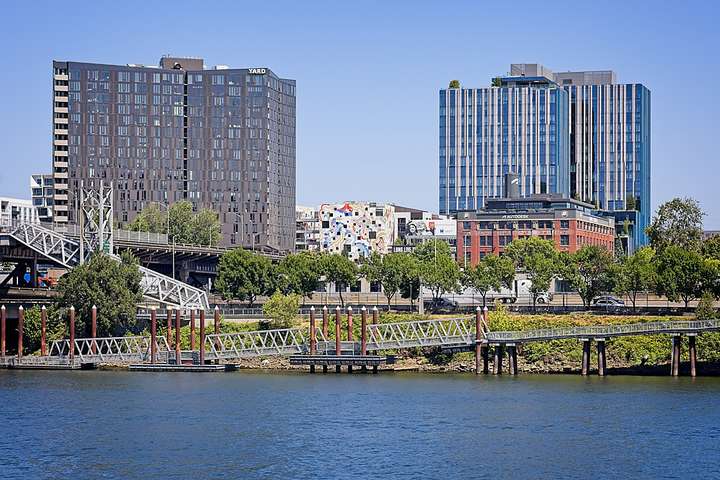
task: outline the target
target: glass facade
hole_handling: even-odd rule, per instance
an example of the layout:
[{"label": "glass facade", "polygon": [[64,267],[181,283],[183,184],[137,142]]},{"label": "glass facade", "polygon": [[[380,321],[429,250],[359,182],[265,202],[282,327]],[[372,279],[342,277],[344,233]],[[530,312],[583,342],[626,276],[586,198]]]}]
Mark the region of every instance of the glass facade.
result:
[{"label": "glass facade", "polygon": [[440,91],[440,129],[439,144],[440,214],[483,208],[486,198],[503,197],[505,190],[505,175],[509,173],[518,174],[520,196],[543,193],[557,193],[569,195],[569,144],[567,119],[569,107],[567,92],[553,84],[506,86],[476,89],[445,89]]},{"label": "glass facade", "polygon": [[177,63],[171,68],[103,65],[71,62],[56,62],[68,75],[67,179],[68,222],[75,222],[77,194],[81,184],[90,185],[99,180],[111,181],[115,188],[115,214],[119,226],[129,222],[150,202],[172,203],[182,200],[191,201],[194,209],[211,208],[220,215],[224,244],[263,247],[286,251],[294,249],[295,197],[295,80],[280,79],[270,69],[203,69],[200,59],[187,59],[188,64],[199,68],[185,70]]}]

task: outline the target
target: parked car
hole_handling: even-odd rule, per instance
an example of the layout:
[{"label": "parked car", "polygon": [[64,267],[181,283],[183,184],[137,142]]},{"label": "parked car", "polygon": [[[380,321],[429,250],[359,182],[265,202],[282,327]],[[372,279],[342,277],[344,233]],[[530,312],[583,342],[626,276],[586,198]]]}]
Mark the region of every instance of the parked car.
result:
[{"label": "parked car", "polygon": [[621,299],[610,295],[606,295],[600,296],[594,298],[592,302],[592,306],[597,308],[614,309],[626,306],[625,305],[625,302]]},{"label": "parked car", "polygon": [[429,301],[429,309],[434,313],[453,313],[457,311],[459,307],[458,302],[442,297],[434,301]]}]

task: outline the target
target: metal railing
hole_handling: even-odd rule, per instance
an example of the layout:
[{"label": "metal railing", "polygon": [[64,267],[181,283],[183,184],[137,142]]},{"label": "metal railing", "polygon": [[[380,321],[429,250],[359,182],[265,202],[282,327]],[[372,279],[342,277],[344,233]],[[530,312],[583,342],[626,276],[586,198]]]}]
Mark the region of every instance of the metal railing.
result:
[{"label": "metal railing", "polygon": [[[104,363],[121,364],[135,362],[149,361],[150,355],[151,337],[141,336],[130,336],[126,337],[80,338],[74,339],[74,361],[81,363]],[[64,339],[52,342],[49,353],[50,357],[64,359],[69,362],[70,346],[70,339]],[[167,353],[169,349],[165,336],[158,336],[156,342],[157,352]]]},{"label": "metal railing", "polygon": [[686,321],[649,322],[619,325],[580,326],[520,331],[489,332],[486,339],[490,342],[522,342],[539,341],[574,338],[590,338],[611,337],[635,335],[692,333],[713,330],[720,330],[720,320],[694,320]]},{"label": "metal railing", "polygon": [[368,325],[369,337],[367,346],[368,350],[378,350],[434,346],[462,346],[475,344],[475,324],[474,319],[466,318],[459,318],[428,320]]},{"label": "metal railing", "polygon": [[[281,329],[219,334],[210,334],[205,336],[205,358],[209,360],[221,360],[249,358],[261,356],[284,356],[305,353],[309,350],[309,333],[307,329],[292,328],[294,329]],[[316,331],[318,343],[327,341],[318,327]]]}]

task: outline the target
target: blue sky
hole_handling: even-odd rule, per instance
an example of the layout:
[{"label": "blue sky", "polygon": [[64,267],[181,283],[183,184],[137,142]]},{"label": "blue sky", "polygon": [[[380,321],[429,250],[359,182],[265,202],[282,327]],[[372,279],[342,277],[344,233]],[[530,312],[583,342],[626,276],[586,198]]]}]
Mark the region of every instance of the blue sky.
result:
[{"label": "blue sky", "polygon": [[437,211],[438,90],[455,78],[467,86],[487,86],[491,77],[508,71],[510,62],[539,62],[554,70],[614,69],[622,82],[642,82],[652,90],[652,207],[675,196],[697,197],[706,212],[705,227],[720,229],[720,210],[718,149],[720,98],[718,92],[720,35],[718,2],[448,2],[351,2],[131,1],[65,2],[60,10],[56,2],[23,2],[4,5],[0,21],[3,73],[0,77],[0,196],[29,197],[29,174],[50,171],[51,63],[53,59],[125,64],[130,63],[156,64],[162,54],[201,56],[207,65],[226,64],[235,67],[271,67],[277,74],[297,80],[297,203],[310,205],[347,199],[386,201]]}]

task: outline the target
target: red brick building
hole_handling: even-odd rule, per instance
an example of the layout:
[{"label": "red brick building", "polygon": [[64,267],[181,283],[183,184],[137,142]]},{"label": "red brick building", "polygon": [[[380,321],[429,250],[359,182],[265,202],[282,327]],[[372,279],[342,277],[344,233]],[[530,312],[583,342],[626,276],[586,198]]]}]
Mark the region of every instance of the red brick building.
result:
[{"label": "red brick building", "polygon": [[459,212],[457,219],[457,260],[462,265],[476,265],[481,258],[488,254],[501,254],[507,244],[516,239],[534,236],[553,241],[558,250],[571,253],[586,245],[597,245],[614,252],[615,227],[613,218],[594,214],[592,205],[572,199],[551,195],[544,194],[521,198],[505,198],[487,199],[485,208],[475,212]]}]

